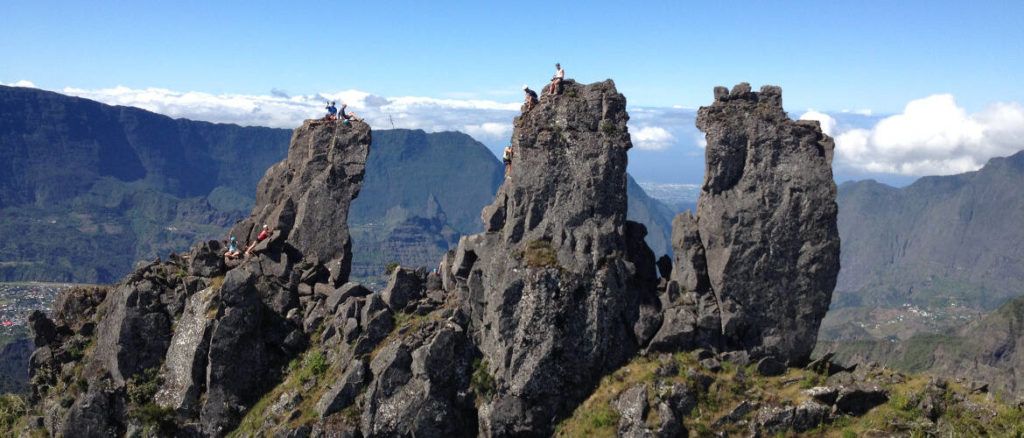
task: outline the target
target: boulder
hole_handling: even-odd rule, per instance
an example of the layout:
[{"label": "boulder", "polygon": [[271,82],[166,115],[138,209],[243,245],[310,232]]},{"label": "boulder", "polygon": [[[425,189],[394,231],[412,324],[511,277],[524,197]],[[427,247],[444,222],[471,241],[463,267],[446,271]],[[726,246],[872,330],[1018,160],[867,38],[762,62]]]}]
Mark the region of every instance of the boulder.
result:
[{"label": "boulder", "polygon": [[319,415],[322,418],[344,409],[354,403],[355,399],[369,379],[367,371],[368,365],[363,359],[355,359],[348,364],[347,369],[340,379],[332,384],[328,390],[317,403],[316,408]]},{"label": "boulder", "polygon": [[726,414],[716,420],[712,425],[713,428],[719,429],[729,425],[737,423],[744,419],[750,412],[752,412],[758,408],[758,403],[745,400],[738,404]]},{"label": "boulder", "polygon": [[210,278],[222,274],[226,268],[224,261],[224,255],[226,248],[218,241],[210,240],[194,246],[189,253],[188,258],[188,271],[189,275]]},{"label": "boulder", "polygon": [[835,409],[839,412],[856,416],[863,415],[876,406],[886,403],[889,399],[887,391],[877,386],[853,386],[851,387],[844,387],[839,390],[834,403]]},{"label": "boulder", "polygon": [[804,394],[821,403],[827,405],[832,405],[835,401],[839,394],[840,388],[825,386],[820,386],[818,387],[813,387],[803,391]]},{"label": "boulder", "polygon": [[756,370],[760,375],[769,377],[772,376],[777,376],[785,374],[787,369],[784,363],[778,361],[773,357],[765,357],[757,362]]},{"label": "boulder", "polygon": [[205,384],[206,361],[209,345],[209,336],[214,320],[208,317],[208,313],[216,308],[211,309],[216,290],[209,288],[190,297],[183,312],[176,325],[161,373],[163,383],[154,398],[154,402],[161,407],[170,408],[183,415],[191,415],[198,406],[198,397]]},{"label": "boulder", "polygon": [[637,437],[650,436],[651,432],[647,427],[645,423],[648,409],[647,390],[643,383],[632,386],[621,393],[614,403],[614,407],[619,414],[619,420],[617,434],[621,437]]},{"label": "boulder", "polygon": [[461,327],[450,323],[434,321],[385,345],[369,364],[374,378],[365,395],[365,407],[360,422],[362,433],[366,436],[470,436],[476,434],[476,416],[473,400],[467,393],[471,371],[469,344]]},{"label": "boulder", "polygon": [[392,273],[386,286],[381,292],[381,297],[386,305],[394,312],[403,311],[411,302],[423,296],[423,278],[414,270],[406,268],[397,267]]},{"label": "boulder", "polygon": [[34,334],[34,346],[38,348],[46,346],[57,341],[57,331],[56,326],[41,310],[33,310],[28,317],[28,322],[31,329]]}]

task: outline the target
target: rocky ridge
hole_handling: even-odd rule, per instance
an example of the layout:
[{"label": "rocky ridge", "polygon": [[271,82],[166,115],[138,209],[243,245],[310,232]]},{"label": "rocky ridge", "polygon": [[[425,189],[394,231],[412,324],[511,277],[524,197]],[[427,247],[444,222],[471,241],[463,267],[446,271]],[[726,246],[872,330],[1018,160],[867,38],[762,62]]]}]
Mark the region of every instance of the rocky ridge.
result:
[{"label": "rocky ridge", "polygon": [[[754,363],[767,374],[805,363],[838,270],[834,186],[819,182],[830,173],[831,143],[814,124],[790,121],[782,111],[780,91],[770,86],[755,94],[743,83],[729,93],[716,89],[716,103],[701,110],[701,127],[707,130],[709,171],[696,216],[680,214],[673,231],[674,261],[656,257],[645,243],[645,226],[626,220],[627,152],[630,147],[625,99],[610,80],[586,85],[567,80],[560,96],[543,95],[540,104],[516,118],[512,144],[518,157],[492,203],[482,210],[483,233],[464,237],[444,258],[437,272],[397,267],[383,290],[374,292],[347,280],[351,254],[346,219],[349,203],[359,190],[370,140],[369,127],[308,123],[295,131],[287,160],[272,167],[261,182],[254,214],[234,227],[239,236],[250,236],[263,222],[280,231],[257,247],[260,254],[224,272],[216,241],[198,245],[188,254],[144,266],[111,290],[69,293],[51,320],[40,313],[34,317],[38,349],[32,358],[38,424],[55,433],[86,430],[97,435],[260,436],[546,436],[595,391],[602,379],[640,355],[701,349],[699,364],[713,371],[732,361]],[[657,436],[686,434],[686,412],[665,413],[676,420]],[[624,417],[644,417],[623,400]]]},{"label": "rocky ridge", "polygon": [[[40,416],[38,422],[53,434],[69,436],[173,435],[182,436],[222,436],[234,429],[244,413],[286,373],[288,363],[307,348],[310,335],[301,317],[326,299],[324,291],[335,291],[330,282],[345,283],[350,255],[345,212],[358,191],[370,144],[370,127],[358,122],[349,127],[308,122],[294,132],[287,160],[272,167],[261,181],[259,199],[252,216],[235,227],[243,237],[258,223],[272,224],[276,235],[256,246],[256,255],[226,268],[222,254],[224,250],[216,240],[197,245],[187,254],[150,262],[110,289],[74,289],[57,300],[52,321],[40,312],[31,316],[37,349],[31,359],[32,400]],[[331,263],[331,271],[320,260]]]}]

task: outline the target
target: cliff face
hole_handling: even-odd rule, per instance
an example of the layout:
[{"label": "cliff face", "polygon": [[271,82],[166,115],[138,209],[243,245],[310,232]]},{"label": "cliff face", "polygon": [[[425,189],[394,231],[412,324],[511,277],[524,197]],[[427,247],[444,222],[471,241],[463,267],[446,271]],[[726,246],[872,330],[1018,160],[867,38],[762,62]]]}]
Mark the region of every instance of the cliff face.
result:
[{"label": "cliff face", "polygon": [[[626,153],[631,146],[626,126],[625,98],[608,81],[584,86],[569,81],[562,96],[544,98],[537,107],[517,118],[512,143],[515,159],[511,175],[497,192],[495,201],[482,212],[486,233],[463,238],[451,261],[449,284],[464,298],[464,309],[471,322],[471,334],[495,379],[496,395],[480,410],[481,430],[494,435],[514,434],[517,430],[550,431],[553,419],[564,415],[588,392],[602,375],[626,361],[641,344],[632,330],[637,318],[637,297],[655,285],[653,255],[643,242],[639,224],[626,225]],[[632,263],[632,259],[647,257],[641,264]]]},{"label": "cliff face", "polygon": [[672,284],[662,302],[675,310],[673,324],[665,325],[656,340],[660,346],[690,346],[703,340],[717,339],[725,350],[745,350],[755,357],[773,356],[784,362],[800,363],[806,361],[813,349],[818,327],[828,308],[839,267],[839,239],[836,223],[836,191],[831,172],[833,140],[822,133],[815,121],[793,121],[783,112],[779,87],[766,86],[754,93],[745,82],[728,91],[723,87],[715,88],[715,103],[700,109],[696,125],[707,134],[706,173],[695,217],[688,214],[678,216],[672,227],[676,261]]}]

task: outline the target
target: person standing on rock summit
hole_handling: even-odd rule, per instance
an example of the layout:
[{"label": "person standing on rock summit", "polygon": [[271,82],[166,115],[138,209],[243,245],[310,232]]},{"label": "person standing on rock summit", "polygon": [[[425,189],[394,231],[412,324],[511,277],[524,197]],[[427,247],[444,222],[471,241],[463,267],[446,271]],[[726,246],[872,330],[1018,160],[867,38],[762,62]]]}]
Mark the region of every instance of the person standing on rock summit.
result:
[{"label": "person standing on rock summit", "polygon": [[524,112],[529,112],[539,101],[537,93],[524,84],[523,88],[525,96],[525,108]]},{"label": "person standing on rock summit", "polygon": [[554,95],[560,95],[562,90],[562,82],[563,82],[565,73],[559,63],[555,63],[556,71],[554,75],[551,80],[549,87],[549,94]]}]

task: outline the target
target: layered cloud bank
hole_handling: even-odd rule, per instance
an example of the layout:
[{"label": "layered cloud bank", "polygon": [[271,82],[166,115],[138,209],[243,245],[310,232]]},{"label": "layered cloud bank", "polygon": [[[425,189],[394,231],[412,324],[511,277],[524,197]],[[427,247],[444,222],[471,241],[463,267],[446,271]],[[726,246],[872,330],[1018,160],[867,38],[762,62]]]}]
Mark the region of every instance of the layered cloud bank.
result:
[{"label": "layered cloud bank", "polygon": [[232,123],[249,126],[266,126],[280,128],[293,128],[306,119],[323,117],[325,102],[334,101],[339,107],[344,103],[348,105],[348,110],[369,121],[372,125],[387,128],[403,128],[436,131],[456,130],[466,132],[484,141],[506,138],[511,132],[511,121],[519,108],[519,104],[482,100],[460,99],[442,99],[412,96],[384,97],[357,90],[291,96],[281,90],[274,90],[268,95],[214,94],[199,92],[182,92],[158,88],[136,89],[120,87],[92,90],[65,87],[61,92],[110,104],[133,106],[171,116],[222,123]]},{"label": "layered cloud bank", "polygon": [[[909,102],[901,113],[883,118],[872,127],[849,129],[831,133],[836,139],[836,165],[869,172],[918,176],[955,174],[979,169],[992,157],[1010,155],[1024,148],[1024,108],[1018,103],[995,103],[976,113],[970,114],[956,103],[955,98],[948,94],[938,94]],[[812,110],[802,115],[802,119],[818,120],[826,132],[836,131],[837,120],[829,115]]]},{"label": "layered cloud bank", "polygon": [[[299,125],[303,119],[322,117],[326,101],[348,104],[350,110],[377,127],[419,129],[432,132],[454,130],[464,132],[487,144],[496,145],[509,141],[512,130],[512,120],[520,109],[521,102],[502,102],[478,99],[442,99],[416,96],[384,97],[357,90],[294,96],[275,88],[269,95],[213,94],[201,92],[182,92],[159,88],[135,89],[120,86],[94,90],[68,87],[58,91],[65,94],[87,98],[114,105],[134,106],[169,116],[248,126],[262,126],[289,128]],[[634,143],[638,150],[661,151],[684,142],[684,146],[695,146],[692,110],[652,108],[635,110],[639,115],[630,122]]]},{"label": "layered cloud bank", "polygon": [[[901,113],[884,117],[872,115],[869,110],[826,112],[810,109],[799,118],[819,121],[824,132],[836,138],[835,166],[839,172],[903,175],[910,176],[952,174],[979,169],[991,157],[1009,155],[1024,148],[1024,107],[1017,102],[995,103],[976,113],[969,113],[957,104],[952,95],[938,94],[909,102]],[[299,125],[304,119],[321,117],[327,101],[349,104],[349,109],[379,128],[404,128],[431,131],[462,131],[496,149],[508,142],[512,129],[512,120],[520,109],[520,101],[504,102],[482,99],[446,99],[412,96],[385,97],[358,90],[349,90],[308,95],[292,95],[275,89],[266,95],[218,94],[179,91],[157,88],[136,89],[120,87],[99,89],[65,88],[59,92],[116,105],[134,106],[174,117],[251,126],[289,128]],[[654,169],[659,162],[672,161],[702,160],[703,136],[694,126],[695,110],[681,107],[630,107],[630,124],[636,164]],[[663,169],[646,178],[669,181],[670,169]],[[5,85],[35,87],[34,83],[25,80]],[[699,173],[702,167],[695,164],[686,168],[688,173]],[[643,169],[634,169],[638,176],[645,178]],[[694,175],[690,180],[698,181],[701,175]]]}]

